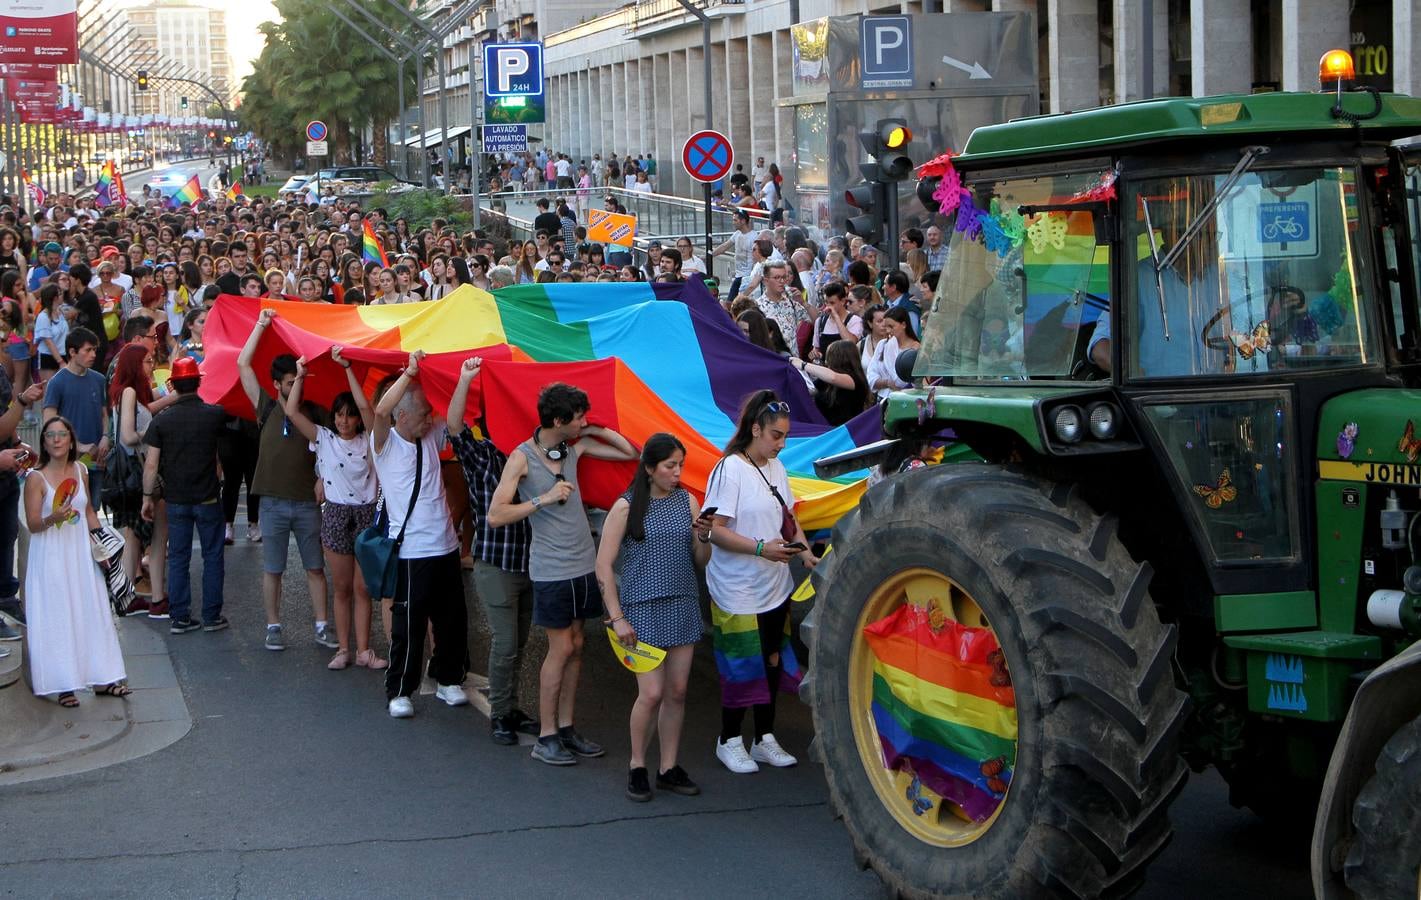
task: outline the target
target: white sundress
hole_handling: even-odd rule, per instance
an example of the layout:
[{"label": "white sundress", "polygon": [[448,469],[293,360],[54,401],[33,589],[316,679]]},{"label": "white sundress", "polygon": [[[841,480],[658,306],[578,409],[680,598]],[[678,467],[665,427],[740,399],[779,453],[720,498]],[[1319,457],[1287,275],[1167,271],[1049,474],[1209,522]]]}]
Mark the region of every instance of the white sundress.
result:
[{"label": "white sundress", "polygon": [[[92,556],[86,514],[89,504],[83,471],[74,463],[68,476],[76,479],[77,487],[72,506],[80,515],[60,526],[48,528],[30,537],[25,584],[28,648],[32,689],[36,695],[52,695],[125,680],[126,675],[105,582]],[[29,476],[43,479],[45,486],[42,509],[46,515],[51,511],[56,488],[38,470]]]}]

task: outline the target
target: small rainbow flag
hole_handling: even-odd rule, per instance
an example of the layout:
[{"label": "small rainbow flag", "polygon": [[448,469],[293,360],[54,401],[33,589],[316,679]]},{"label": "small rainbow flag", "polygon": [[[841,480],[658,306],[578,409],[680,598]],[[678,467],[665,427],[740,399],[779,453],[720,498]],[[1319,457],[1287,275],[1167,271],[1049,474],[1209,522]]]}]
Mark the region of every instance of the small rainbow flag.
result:
[{"label": "small rainbow flag", "polygon": [[992,815],[1006,792],[1016,760],[1017,719],[1014,694],[998,643],[991,631],[947,620],[941,611],[906,604],[863,630],[874,659],[871,710],[887,769],[909,773],[914,777],[910,800],[931,805],[947,800],[979,823]]},{"label": "small rainbow flag", "polygon": [[113,161],[109,160],[103,166],[95,185],[96,195],[96,204],[100,206],[118,205],[122,206],[127,205],[127,199],[122,180],[121,175]]},{"label": "small rainbow flag", "polygon": [[169,205],[174,208],[187,204],[194,204],[202,199],[202,187],[197,175],[193,175],[186,183],[169,198]]},{"label": "small rainbow flag", "polygon": [[243,190],[240,182],[234,182],[232,186],[228,188],[226,195],[226,199],[230,201],[235,201],[238,197],[243,195]]},{"label": "small rainbow flag", "polygon": [[43,206],[47,199],[47,193],[42,186],[33,181],[30,177],[27,171],[22,169],[22,180],[32,207],[36,209]]},{"label": "small rainbow flag", "polygon": [[363,221],[362,259],[366,262],[376,262],[383,268],[389,268],[389,263],[382,245],[380,244],[368,219]]}]

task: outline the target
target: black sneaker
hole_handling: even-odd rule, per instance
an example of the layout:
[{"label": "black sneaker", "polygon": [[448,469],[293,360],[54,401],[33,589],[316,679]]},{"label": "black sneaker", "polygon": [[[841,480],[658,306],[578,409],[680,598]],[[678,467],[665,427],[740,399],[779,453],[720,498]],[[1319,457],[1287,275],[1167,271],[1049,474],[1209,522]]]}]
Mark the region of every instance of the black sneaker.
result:
[{"label": "black sneaker", "polygon": [[559,729],[558,736],[565,748],[580,757],[593,758],[603,756],[606,752],[601,745],[585,738],[578,733],[573,726],[566,726]]},{"label": "black sneaker", "polygon": [[506,716],[511,721],[513,730],[518,733],[536,737],[540,734],[540,721],[529,716],[519,709],[515,708]]},{"label": "black sneaker", "polygon": [[178,619],[173,619],[170,624],[170,634],[182,634],[198,630],[203,626],[199,622],[189,617],[185,617]]},{"label": "black sneaker", "polygon": [[517,735],[512,725],[511,716],[493,716],[491,720],[491,736],[494,743],[506,746],[514,745],[518,743]]},{"label": "black sneaker", "polygon": [[0,641],[19,641],[22,637],[21,632],[7,621],[0,617]]},{"label": "black sneaker", "polygon": [[650,787],[648,771],[645,767],[638,767],[629,770],[628,783],[626,794],[629,799],[635,802],[647,802],[653,798],[653,793]]},{"label": "black sneaker", "polygon": [[683,768],[679,764],[664,772],[659,772],[656,779],[656,788],[662,790],[668,790],[684,796],[695,796],[701,794],[701,789],[689,777]]},{"label": "black sneaker", "polygon": [[557,766],[569,766],[577,764],[577,759],[564,747],[563,742],[556,734],[544,737],[540,737],[534,745],[531,752],[532,757],[547,764]]},{"label": "black sneaker", "polygon": [[203,623],[202,628],[203,632],[215,632],[229,628],[229,622],[224,616],[218,615],[215,619]]},{"label": "black sneaker", "polygon": [[23,607],[18,597],[10,597],[12,598],[0,599],[0,611],[20,625],[27,625]]}]

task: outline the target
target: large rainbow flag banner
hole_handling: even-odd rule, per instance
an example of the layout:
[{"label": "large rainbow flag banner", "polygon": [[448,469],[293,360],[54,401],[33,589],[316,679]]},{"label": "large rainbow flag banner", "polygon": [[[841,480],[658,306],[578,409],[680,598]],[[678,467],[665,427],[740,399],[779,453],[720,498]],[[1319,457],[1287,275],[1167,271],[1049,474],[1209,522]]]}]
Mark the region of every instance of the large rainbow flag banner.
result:
[{"label": "large rainbow flag banner", "polygon": [[944,799],[958,806],[975,821],[984,821],[996,810],[1008,788],[1016,758],[1017,721],[1014,692],[1001,659],[999,645],[990,630],[941,619],[938,610],[905,604],[863,630],[874,659],[871,711],[887,768],[914,775],[915,802],[939,803]]},{"label": "large rainbow flag banner", "polygon": [[383,247],[376,236],[368,219],[363,219],[362,242],[362,261],[378,263],[382,268],[388,268],[389,264]]},{"label": "large rainbow flag banner", "polygon": [[122,178],[113,160],[109,160],[104,163],[95,184],[95,201],[98,206],[105,207],[111,205],[125,206],[128,202],[124,188]]},{"label": "large rainbow flag banner", "polygon": [[168,203],[173,209],[186,204],[194,204],[200,201],[202,197],[202,187],[198,177],[195,173],[186,183],[169,197]]},{"label": "large rainbow flag banner", "polygon": [[[857,504],[864,483],[855,479],[823,480],[813,476],[813,459],[881,438],[878,412],[872,409],[844,426],[830,428],[819,415],[800,375],[779,356],[750,345],[697,278],[684,284],[552,284],[511,287],[492,294],[465,285],[440,301],[384,306],[339,306],[221,296],[208,319],[202,395],[239,415],[254,415],[238,381],[235,361],[263,306],[279,312],[254,361],[260,374],[280,352],[307,356],[312,374],[305,393],[313,402],[329,404],[345,381],[328,354],[332,345],[341,344],[370,393],[383,376],[398,370],[415,348],[430,354],[421,367],[421,382],[437,411],[446,408],[464,358],[479,354],[487,362],[470,396],[468,419],[472,425],[482,404],[490,438],[507,453],[536,427],[536,398],[543,385],[555,381],[572,382],[590,394],[592,422],[617,429],[638,445],[660,430],[677,435],[689,449],[683,484],[701,495],[722,447],[731,435],[740,402],[753,389],[772,387],[792,404],[792,436],[780,457],[789,471],[805,529],[826,528]],[[579,473],[586,502],[605,508],[627,487],[634,466],[590,460]]]}]

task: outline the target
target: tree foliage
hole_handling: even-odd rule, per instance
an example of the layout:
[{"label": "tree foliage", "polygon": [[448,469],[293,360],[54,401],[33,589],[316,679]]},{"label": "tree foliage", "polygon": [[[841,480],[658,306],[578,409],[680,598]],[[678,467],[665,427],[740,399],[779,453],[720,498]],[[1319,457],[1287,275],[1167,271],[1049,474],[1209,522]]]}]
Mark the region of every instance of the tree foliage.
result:
[{"label": "tree foliage", "polygon": [[[274,4],[284,20],[260,25],[266,41],[252,72],[243,82],[244,100],[240,111],[244,125],[281,155],[300,155],[305,146],[304,125],[314,118],[328,123],[335,162],[352,162],[354,136],[367,126],[374,126],[378,135],[399,112],[399,89],[396,64],[331,12],[332,3],[321,0],[279,0]],[[388,26],[381,30],[350,8],[348,17],[377,39],[408,29],[399,10],[383,0],[360,0],[361,5]],[[406,99],[416,98],[412,64],[406,67]],[[392,40],[389,46],[398,56],[400,52]]]}]

